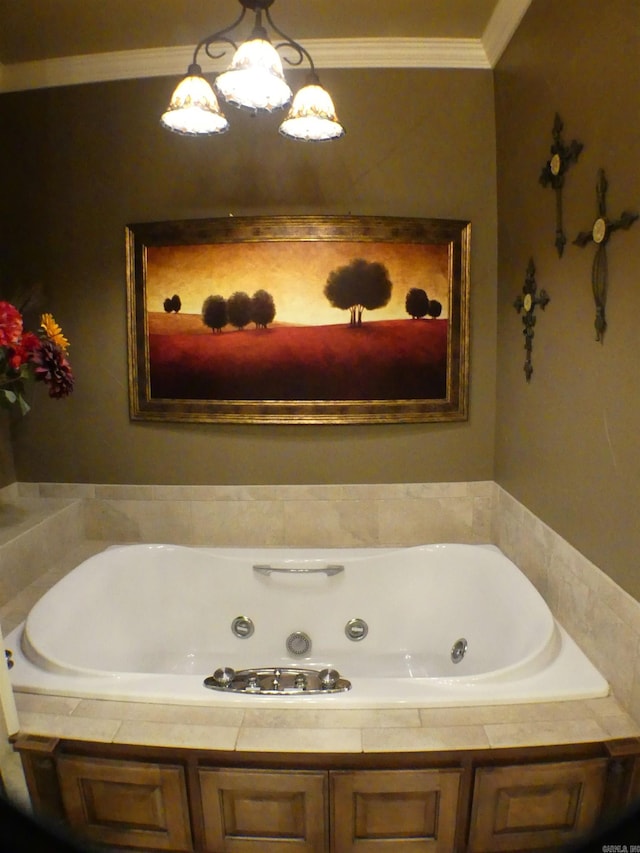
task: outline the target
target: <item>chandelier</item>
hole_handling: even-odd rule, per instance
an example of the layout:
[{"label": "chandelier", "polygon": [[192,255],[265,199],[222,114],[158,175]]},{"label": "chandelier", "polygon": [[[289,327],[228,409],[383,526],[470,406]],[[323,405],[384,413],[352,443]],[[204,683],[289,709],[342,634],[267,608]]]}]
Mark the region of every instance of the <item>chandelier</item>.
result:
[{"label": "chandelier", "polygon": [[[275,0],[239,0],[243,11],[231,25],[201,40],[195,48],[192,61],[185,76],[174,91],[167,109],[160,118],[163,126],[179,134],[199,136],[225,133],[230,125],[219,104],[218,96],[231,105],[254,113],[269,112],[290,107],[279,129],[280,134],[296,140],[319,141],[341,138],[345,132],[339,121],[330,94],[321,86],[312,58],[306,49],[275,26],[269,8]],[[310,68],[306,83],[294,96],[284,76],[280,49],[292,50],[293,58],[283,57],[289,65],[300,66],[306,58]],[[220,59],[229,48],[223,45],[231,46],[235,52],[228,68],[217,76],[212,87],[203,76],[198,60],[201,51],[211,59]],[[248,9],[255,13],[254,26],[247,40],[238,46],[229,35],[243,22]],[[263,12],[272,30],[281,40],[274,46],[262,21]]]}]

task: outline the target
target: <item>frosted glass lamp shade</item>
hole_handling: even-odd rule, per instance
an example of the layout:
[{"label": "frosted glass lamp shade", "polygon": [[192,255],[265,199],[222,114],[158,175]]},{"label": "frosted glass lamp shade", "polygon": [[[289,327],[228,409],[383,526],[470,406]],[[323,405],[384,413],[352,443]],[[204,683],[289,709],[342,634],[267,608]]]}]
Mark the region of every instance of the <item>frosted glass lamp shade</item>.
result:
[{"label": "frosted glass lamp shade", "polygon": [[211,135],[225,132],[229,126],[227,119],[221,111],[215,94],[208,82],[199,73],[197,66],[189,69],[189,74],[177,86],[171,98],[170,104],[161,117],[161,124],[174,132],[186,135]]},{"label": "frosted glass lamp shade", "polygon": [[285,80],[280,56],[270,42],[261,38],[255,38],[243,43],[237,50],[228,69],[217,77],[215,85],[218,92],[225,100],[235,106],[246,108],[253,111],[265,111],[270,112],[287,106],[291,102],[292,92]]},{"label": "frosted glass lamp shade", "polygon": [[305,141],[325,141],[339,138],[345,134],[344,128],[338,120],[333,102],[328,92],[317,83],[310,83],[298,91],[288,114],[279,129],[280,133],[290,138]]}]

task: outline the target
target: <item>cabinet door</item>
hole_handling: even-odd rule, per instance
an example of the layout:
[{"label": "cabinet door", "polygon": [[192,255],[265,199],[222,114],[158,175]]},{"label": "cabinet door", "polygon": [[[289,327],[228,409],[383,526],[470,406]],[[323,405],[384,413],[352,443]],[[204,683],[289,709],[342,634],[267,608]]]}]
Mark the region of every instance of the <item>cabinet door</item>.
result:
[{"label": "cabinet door", "polygon": [[199,771],[202,801],[206,850],[210,853],[282,853],[326,853],[328,840],[327,773],[318,771],[292,771],[204,769]]},{"label": "cabinet door", "polygon": [[469,849],[470,853],[484,853],[488,851],[519,851],[549,847],[556,848],[579,839],[594,828],[601,811],[607,766],[606,758],[580,761],[484,768],[476,770],[471,823]]},{"label": "cabinet door", "polygon": [[69,825],[86,839],[103,844],[149,849],[180,851],[193,850],[183,769],[178,766],[81,757],[60,756],[57,763],[62,798]]},{"label": "cabinet door", "polygon": [[444,770],[332,772],[331,776],[332,792],[332,833],[334,853],[385,853],[443,853],[454,850],[456,818],[461,769]]}]

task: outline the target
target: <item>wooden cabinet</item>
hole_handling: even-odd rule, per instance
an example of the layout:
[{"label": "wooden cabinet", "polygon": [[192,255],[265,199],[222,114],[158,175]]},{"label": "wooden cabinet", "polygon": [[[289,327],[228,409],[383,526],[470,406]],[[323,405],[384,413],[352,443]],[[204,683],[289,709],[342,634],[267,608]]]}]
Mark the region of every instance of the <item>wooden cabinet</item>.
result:
[{"label": "wooden cabinet", "polygon": [[609,821],[640,797],[640,739],[549,747],[431,753],[301,755],[251,754],[80,742],[26,736],[17,742],[35,811],[71,827],[82,838],[117,849],[203,853],[500,853],[506,851],[557,850],[585,836],[603,820]]},{"label": "wooden cabinet", "polygon": [[324,772],[254,770],[200,769],[199,776],[204,827],[205,849],[210,853],[283,853],[323,853],[327,850],[328,828],[327,783],[328,774]]},{"label": "wooden cabinet", "polygon": [[462,769],[444,770],[419,770],[335,772],[331,773],[332,807],[331,817],[333,850],[340,853],[385,853],[449,853],[454,850],[459,788]]},{"label": "wooden cabinet", "polygon": [[57,766],[62,800],[69,826],[82,837],[94,842],[138,848],[177,851],[193,850],[183,767],[153,763],[67,756],[59,757]]},{"label": "wooden cabinet", "polygon": [[607,759],[482,768],[476,769],[470,835],[468,849],[469,853],[494,853],[498,851],[522,851],[547,847],[559,847],[577,841],[593,829],[601,812],[607,773]]}]

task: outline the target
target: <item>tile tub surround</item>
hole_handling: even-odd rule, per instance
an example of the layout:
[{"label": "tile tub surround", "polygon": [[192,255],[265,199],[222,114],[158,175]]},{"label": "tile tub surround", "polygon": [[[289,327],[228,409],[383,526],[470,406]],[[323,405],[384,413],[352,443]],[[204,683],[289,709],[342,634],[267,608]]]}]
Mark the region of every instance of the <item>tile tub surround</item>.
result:
[{"label": "tile tub surround", "polygon": [[613,696],[599,699],[525,705],[487,706],[475,708],[348,710],[291,709],[198,707],[45,696],[16,692],[16,700],[23,733],[100,742],[246,752],[312,752],[377,753],[480,749],[535,746],[597,741],[640,736],[640,727],[624,710]]},{"label": "tile tub surround", "polygon": [[504,490],[497,487],[493,511],[492,541],[523,571],[546,600],[554,615],[609,682],[617,698],[631,715],[640,723],[640,603],[619,587],[603,572]]},{"label": "tile tub surround", "polygon": [[18,492],[22,497],[80,501],[83,509],[86,538],[122,542],[164,542],[200,546],[281,546],[368,547],[422,544],[426,541],[482,543],[490,540],[494,484],[485,481],[472,483],[278,486],[139,486],[52,484],[18,484]]},{"label": "tile tub surround", "polygon": [[468,483],[276,486],[183,486],[15,483],[0,490],[0,524],[14,512],[13,523],[0,526],[0,621],[5,634],[18,624],[51,582],[87,556],[113,543],[155,541],[192,545],[247,546],[288,546],[365,547],[408,545],[448,541],[495,544],[520,567],[546,599],[553,613],[609,681],[619,702],[640,723],[640,605],[576,550],[495,483],[486,481]]},{"label": "tile tub surround", "polygon": [[84,535],[84,525],[81,505],[75,500],[57,498],[21,497],[11,486],[0,490],[0,605],[10,600],[42,575],[50,564],[63,557]]}]

